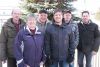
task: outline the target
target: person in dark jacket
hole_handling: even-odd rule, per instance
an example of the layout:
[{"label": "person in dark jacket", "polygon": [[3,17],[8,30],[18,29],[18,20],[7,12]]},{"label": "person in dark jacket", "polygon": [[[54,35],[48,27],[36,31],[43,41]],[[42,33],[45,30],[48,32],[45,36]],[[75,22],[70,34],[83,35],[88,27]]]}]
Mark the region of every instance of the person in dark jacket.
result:
[{"label": "person in dark jacket", "polygon": [[[46,31],[47,26],[51,24],[51,21],[48,20],[48,12],[45,10],[40,10],[38,13],[38,15],[36,25],[43,34],[45,34],[45,29]],[[48,61],[47,63],[46,61],[44,64],[45,67],[48,67],[49,65]],[[45,57],[44,56],[44,58],[45,58]]]},{"label": "person in dark jacket", "polygon": [[45,10],[40,10],[38,13],[37,21],[36,24],[41,32],[44,34],[45,34],[46,27],[52,23],[50,22],[52,21],[48,20],[48,12]]},{"label": "person in dark jacket", "polygon": [[25,22],[21,19],[20,18],[21,14],[21,10],[18,8],[14,8],[12,11],[12,18],[8,19],[7,22],[5,22],[2,28],[0,36],[0,59],[3,63],[4,62],[7,60],[7,66],[10,67],[18,67],[16,65],[16,61],[14,56],[13,53],[13,49],[14,39],[16,35],[20,28],[21,29],[25,24]]},{"label": "person in dark jacket", "polygon": [[99,41],[100,35],[98,28],[98,25],[92,22],[89,17],[89,12],[87,11],[83,11],[82,14],[82,20],[81,20],[79,24],[78,22],[79,34],[79,44],[77,48],[78,50],[78,61],[79,67],[84,67],[84,62],[83,64],[84,55],[86,58],[86,67],[91,67],[91,64],[92,56],[97,53],[97,52],[99,48],[99,43],[100,39]]},{"label": "person in dark jacket", "polygon": [[42,61],[43,51],[44,37],[43,35],[40,31],[36,25],[36,20],[33,14],[29,14],[27,18],[26,26],[21,30],[19,32],[15,39],[14,49],[14,53],[17,63],[18,67],[27,67],[25,66],[34,67],[40,67],[40,62]]},{"label": "person in dark jacket", "polygon": [[45,53],[47,58],[45,59],[51,64],[47,67],[68,67],[68,65],[67,60],[68,56],[73,54],[74,46],[73,48],[74,44],[74,35],[71,28],[69,26],[65,26],[63,23],[62,18],[63,20],[63,14],[61,10],[60,9],[56,9],[54,12],[54,17],[53,15],[54,20],[51,25],[48,26],[45,32],[45,36],[44,40],[45,38],[44,45]]},{"label": "person in dark jacket", "polygon": [[[71,26],[73,32],[75,37],[74,42],[74,48],[78,48],[77,47],[79,40],[79,34],[77,22],[76,24],[72,19],[72,15],[71,11],[67,10],[66,10],[63,12],[65,24],[68,26]],[[69,67],[74,67],[74,60],[73,62],[74,58],[74,52],[72,56],[71,57],[70,55],[71,59],[69,59]]]}]

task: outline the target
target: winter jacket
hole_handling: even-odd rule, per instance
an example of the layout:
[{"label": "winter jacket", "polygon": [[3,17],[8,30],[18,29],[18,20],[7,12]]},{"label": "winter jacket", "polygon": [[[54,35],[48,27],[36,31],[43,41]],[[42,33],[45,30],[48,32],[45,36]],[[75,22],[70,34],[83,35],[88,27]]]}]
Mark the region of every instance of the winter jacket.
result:
[{"label": "winter jacket", "polygon": [[45,34],[46,27],[51,24],[51,21],[47,20],[45,24],[42,24],[38,19],[36,25],[43,34]]},{"label": "winter jacket", "polygon": [[90,22],[89,24],[83,24],[82,22],[78,23],[79,33],[79,44],[77,48],[79,49],[77,50],[87,53],[87,52],[96,51],[97,52],[99,48],[99,42],[97,41],[100,41],[100,40],[97,39],[100,37],[100,35],[97,24],[96,24],[91,21]]},{"label": "winter jacket", "polygon": [[[17,31],[12,21],[12,18],[11,18],[6,21],[8,22],[5,22],[2,28],[0,36],[0,59],[3,60],[4,60],[8,57],[14,58],[13,51],[13,49],[14,39],[17,33]],[[20,30],[25,24],[25,23],[22,19],[18,20],[20,21]]]},{"label": "winter jacket", "polygon": [[71,27],[75,37],[74,41],[74,45],[76,49],[79,42],[79,34],[78,27],[77,23],[76,23],[72,20],[70,20],[69,23],[64,23],[67,25]]},{"label": "winter jacket", "polygon": [[29,65],[31,67],[38,67],[42,59],[43,53],[43,46],[44,42],[43,44],[44,39],[43,34],[39,31],[37,27],[36,28],[35,34],[32,34],[28,27],[27,26],[25,27],[21,30],[19,32],[17,36],[16,37],[14,47],[14,53],[18,66],[19,67],[24,67],[25,65]]},{"label": "winter jacket", "polygon": [[54,24],[49,25],[46,30],[45,35],[45,39],[44,43],[45,41],[44,45],[45,53],[48,58],[49,56],[51,60],[54,61],[66,61],[67,59],[68,54],[71,53],[69,54],[73,53],[74,47],[74,35],[71,28],[68,26],[66,26],[63,24],[60,26],[53,23]]}]

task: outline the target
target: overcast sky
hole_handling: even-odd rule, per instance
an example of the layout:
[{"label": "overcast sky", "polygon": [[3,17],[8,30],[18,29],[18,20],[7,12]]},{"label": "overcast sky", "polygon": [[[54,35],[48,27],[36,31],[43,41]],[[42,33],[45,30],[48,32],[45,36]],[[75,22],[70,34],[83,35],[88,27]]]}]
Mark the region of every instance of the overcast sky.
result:
[{"label": "overcast sky", "polygon": [[7,7],[14,7],[19,6],[19,4],[20,0],[0,0],[0,8]]},{"label": "overcast sky", "polygon": [[[100,0],[76,0],[78,1],[74,3],[74,5],[78,10],[82,11],[83,10],[87,10],[95,12],[96,11],[99,9],[100,9]],[[0,8],[4,7],[14,7],[19,6],[19,4],[20,0],[0,0]],[[1,6],[2,6],[3,7],[1,7]]]},{"label": "overcast sky", "polygon": [[78,2],[75,2],[74,5],[77,9],[81,11],[84,10],[88,10],[94,12],[98,10],[99,8],[100,10],[100,0],[78,0]]}]

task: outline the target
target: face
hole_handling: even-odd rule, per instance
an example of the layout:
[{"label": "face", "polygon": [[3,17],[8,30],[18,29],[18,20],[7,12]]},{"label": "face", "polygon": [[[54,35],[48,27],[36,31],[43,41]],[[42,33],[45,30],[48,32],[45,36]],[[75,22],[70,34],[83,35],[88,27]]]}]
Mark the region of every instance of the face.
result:
[{"label": "face", "polygon": [[44,13],[42,13],[38,15],[39,21],[43,23],[45,23],[47,20],[48,15]]},{"label": "face", "polygon": [[62,21],[63,16],[62,12],[56,12],[53,17],[56,23],[61,23]]},{"label": "face", "polygon": [[18,21],[21,15],[21,10],[19,9],[14,9],[12,12],[12,18],[17,21],[17,19]]},{"label": "face", "polygon": [[65,21],[70,21],[72,17],[72,14],[68,13],[65,13],[64,16]]},{"label": "face", "polygon": [[90,19],[90,17],[88,13],[83,13],[82,16],[82,21],[85,23],[89,21]]},{"label": "face", "polygon": [[34,29],[36,26],[36,21],[34,17],[29,17],[27,20],[27,24],[30,29]]}]

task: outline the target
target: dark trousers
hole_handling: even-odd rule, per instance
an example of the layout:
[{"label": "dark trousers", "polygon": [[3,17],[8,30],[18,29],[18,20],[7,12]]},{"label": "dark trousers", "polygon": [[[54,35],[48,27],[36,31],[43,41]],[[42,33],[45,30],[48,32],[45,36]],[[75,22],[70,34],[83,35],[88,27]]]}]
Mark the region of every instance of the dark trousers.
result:
[{"label": "dark trousers", "polygon": [[0,61],[0,67],[2,67],[2,61]]},{"label": "dark trousers", "polygon": [[51,67],[69,67],[68,63],[65,61],[61,61],[57,62],[52,62],[54,63],[49,66]]},{"label": "dark trousers", "polygon": [[7,67],[17,67],[15,58],[8,58],[7,61]]},{"label": "dark trousers", "polygon": [[82,53],[84,52],[78,51],[78,63],[79,67],[84,67],[84,65],[83,60],[85,55],[86,61],[86,67],[91,67],[92,54],[92,52]]}]

